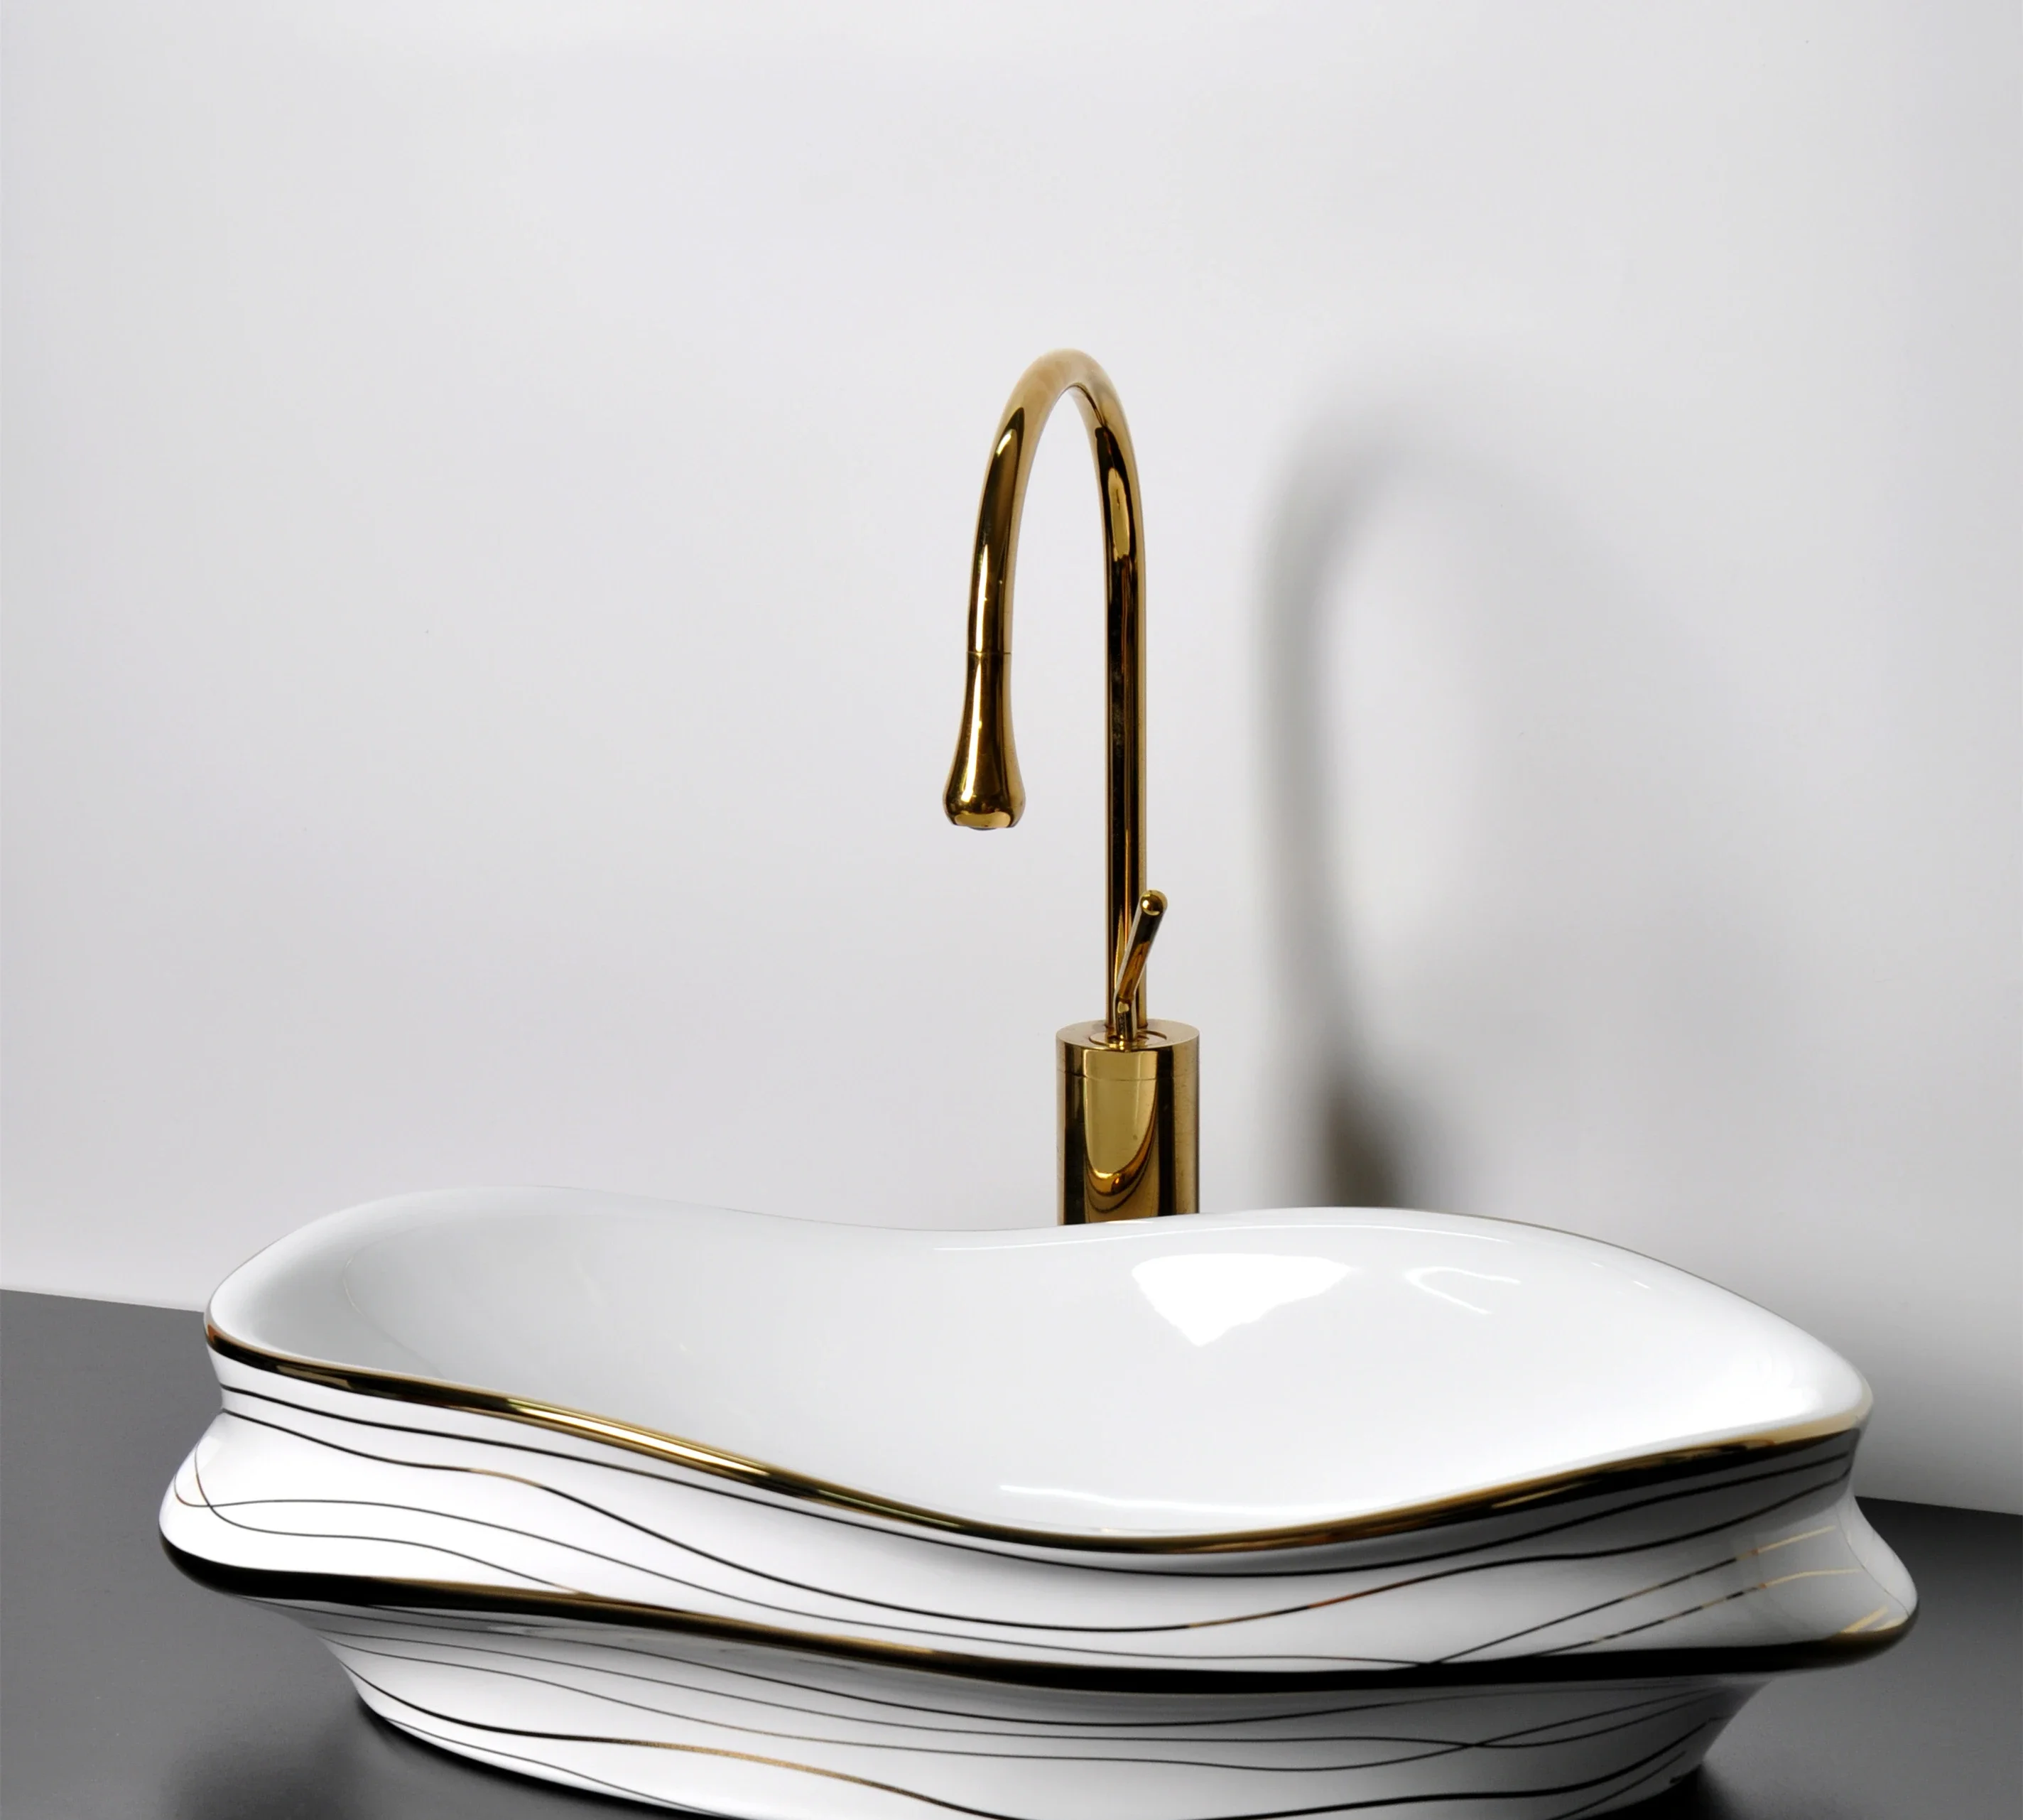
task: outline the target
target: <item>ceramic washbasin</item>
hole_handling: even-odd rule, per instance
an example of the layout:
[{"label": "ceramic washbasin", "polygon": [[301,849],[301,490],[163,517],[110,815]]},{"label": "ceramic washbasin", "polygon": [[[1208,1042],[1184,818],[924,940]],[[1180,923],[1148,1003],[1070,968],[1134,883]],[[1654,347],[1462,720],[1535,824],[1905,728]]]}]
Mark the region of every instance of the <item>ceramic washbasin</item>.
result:
[{"label": "ceramic washbasin", "polygon": [[1849,1475],[1869,1394],[1853,1368],[1787,1322],[1706,1283],[1637,1255],[1543,1228],[1396,1210],[1295,1210],[993,1232],[872,1229],[552,1189],[413,1196],[332,1215],[262,1253],[220,1287],[208,1318],[225,1407],[167,1491],[160,1526],[175,1561],[204,1583],[282,1606],[324,1636],[371,1708],[417,1736],[501,1767],[646,1801],[740,1816],[971,1815],[1205,1820],[1328,1812],[1586,1816],[1640,1801],[1692,1770],[1727,1719],[1767,1676],[1885,1647],[1911,1621],[1915,1593],[1853,1502]]}]

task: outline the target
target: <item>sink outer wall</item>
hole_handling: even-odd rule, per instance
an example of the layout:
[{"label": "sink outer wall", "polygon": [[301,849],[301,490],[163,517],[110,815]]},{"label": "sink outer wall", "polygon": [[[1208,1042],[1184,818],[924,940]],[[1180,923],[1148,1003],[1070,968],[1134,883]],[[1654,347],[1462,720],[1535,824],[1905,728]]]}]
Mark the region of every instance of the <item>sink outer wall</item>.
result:
[{"label": "sink outer wall", "polygon": [[[1646,1797],[1694,1767],[1725,1720],[1769,1674],[1854,1658],[1902,1635],[1915,1606],[1908,1576],[1859,1515],[1848,1482],[1865,1396],[1857,1388],[1846,1416],[1688,1448],[1665,1433],[1609,1470],[1578,1471],[1542,1450],[1531,1492],[1344,1513],[1275,1540],[1255,1532],[1012,1534],[988,1522],[824,1495],[621,1423],[604,1433],[534,1402],[460,1399],[387,1366],[412,1361],[264,1351],[226,1328],[213,1337],[225,1408],[169,1488],[160,1520],[173,1558],[207,1584],[284,1606],[324,1636],[372,1708],[417,1736],[505,1767],[646,1800],[730,1815],[1108,1816],[1183,1820],[1337,1811],[1569,1816],[1604,1812]],[[264,1339],[308,1307],[341,1246],[266,1254],[258,1298],[221,1291],[212,1319],[237,1316]],[[1187,1240],[1231,1254],[1282,1245],[1290,1215],[1238,1216]],[[1302,1234],[1308,1253],[1355,1259],[1353,1215]],[[336,1220],[384,1232],[386,1206]],[[394,1223],[426,1224],[433,1210],[406,1203]],[[1317,1423],[1310,1452],[1342,1446]],[[1246,1324],[1265,1333],[1289,1307]],[[444,1210],[468,1231],[470,1203]]]}]

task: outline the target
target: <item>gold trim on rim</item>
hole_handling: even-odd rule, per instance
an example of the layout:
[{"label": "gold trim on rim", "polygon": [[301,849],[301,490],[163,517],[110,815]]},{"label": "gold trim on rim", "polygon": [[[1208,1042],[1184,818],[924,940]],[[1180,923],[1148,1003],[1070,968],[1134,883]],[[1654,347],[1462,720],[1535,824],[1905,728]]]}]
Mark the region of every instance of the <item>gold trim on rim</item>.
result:
[{"label": "gold trim on rim", "polygon": [[642,1426],[545,1402],[466,1386],[268,1352],[224,1333],[207,1315],[207,1340],[218,1355],[255,1369],[351,1393],[500,1418],[626,1450],[777,1495],[858,1515],[982,1541],[1064,1551],[1190,1555],[1302,1548],[1364,1540],[1504,1514],[1793,1450],[1862,1428],[1873,1401],[1864,1382],[1861,1401],[1853,1414],[1576,1470],[1359,1517],[1249,1532],[1172,1535],[1059,1532],[1007,1525],[949,1514],[848,1488]]}]

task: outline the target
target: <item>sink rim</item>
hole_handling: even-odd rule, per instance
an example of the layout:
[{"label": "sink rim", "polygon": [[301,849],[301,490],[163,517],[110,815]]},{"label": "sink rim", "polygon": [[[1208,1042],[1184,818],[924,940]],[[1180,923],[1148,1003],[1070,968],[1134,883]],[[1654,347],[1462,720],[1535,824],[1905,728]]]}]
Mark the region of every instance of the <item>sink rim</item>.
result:
[{"label": "sink rim", "polygon": [[[1328,1547],[1477,1521],[1726,1470],[1743,1459],[1768,1459],[1865,1426],[1874,1401],[1867,1382],[1849,1368],[1859,1392],[1849,1406],[1814,1417],[1585,1463],[1375,1510],[1285,1524],[1189,1532],[1078,1529],[1005,1522],[867,1490],[629,1419],[441,1376],[364,1366],[251,1340],[232,1331],[218,1307],[256,1274],[255,1267],[327,1224],[439,1207],[444,1211],[485,1196],[514,1197],[530,1191],[474,1189],[393,1197],[328,1215],[268,1247],[221,1283],[206,1314],[207,1340],[215,1352],[249,1368],[368,1397],[513,1421],[727,1481],[765,1495],[967,1544],[1083,1554],[1201,1555]],[[1618,1254],[1710,1288],[1782,1326],[1781,1318],[1688,1273],[1602,1241],[1531,1223],[1374,1209],[1264,1209],[1158,1222],[1159,1226],[1242,1232],[1273,1216],[1366,1214],[1539,1236]],[[816,1229],[892,1233],[923,1230],[793,1218],[569,1190],[547,1190],[583,1206],[681,1210]],[[1121,1228],[934,1229],[939,1237],[965,1240],[1016,1236],[1025,1242],[1085,1233],[1094,1241]]]}]

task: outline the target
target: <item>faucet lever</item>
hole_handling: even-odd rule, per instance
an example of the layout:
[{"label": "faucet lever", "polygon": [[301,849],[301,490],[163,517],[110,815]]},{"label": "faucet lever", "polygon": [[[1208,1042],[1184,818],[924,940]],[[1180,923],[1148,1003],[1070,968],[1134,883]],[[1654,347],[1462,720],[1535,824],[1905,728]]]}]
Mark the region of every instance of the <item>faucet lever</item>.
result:
[{"label": "faucet lever", "polygon": [[1112,987],[1111,1027],[1117,1038],[1128,1045],[1139,1038],[1138,994],[1151,946],[1168,906],[1162,892],[1147,889],[1140,897]]}]

